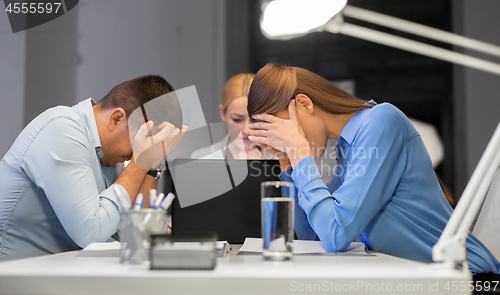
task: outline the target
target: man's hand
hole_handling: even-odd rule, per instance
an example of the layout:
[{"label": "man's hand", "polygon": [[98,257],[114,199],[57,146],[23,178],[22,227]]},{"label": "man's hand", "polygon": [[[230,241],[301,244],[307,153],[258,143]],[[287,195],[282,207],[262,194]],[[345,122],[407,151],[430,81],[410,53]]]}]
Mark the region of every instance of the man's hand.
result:
[{"label": "man's hand", "polygon": [[151,131],[154,125],[153,121],[149,121],[141,126],[134,139],[132,148],[133,150],[133,155],[137,166],[143,169],[149,170],[150,169],[157,169],[164,158],[179,146],[187,130],[187,126],[182,126],[182,131],[177,128],[168,122],[164,122],[157,126],[158,132],[152,136]]}]

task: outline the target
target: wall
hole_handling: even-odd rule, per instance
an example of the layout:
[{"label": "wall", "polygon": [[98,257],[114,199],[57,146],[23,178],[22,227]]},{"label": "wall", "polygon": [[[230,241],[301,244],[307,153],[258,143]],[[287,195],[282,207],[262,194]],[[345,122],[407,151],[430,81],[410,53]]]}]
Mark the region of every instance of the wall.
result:
[{"label": "wall", "polygon": [[250,31],[255,29],[259,30],[259,28],[251,28],[250,26],[252,14],[251,13],[251,0],[228,0],[226,3],[226,23],[229,24],[226,28],[226,71],[228,79],[236,74],[250,71]]},{"label": "wall", "polygon": [[45,24],[33,28],[26,31],[24,95],[24,125],[28,124],[32,119],[45,110],[51,107],[59,105],[73,105],[75,101],[75,88],[77,84],[75,68],[78,62],[78,50],[76,46],[78,12],[75,8],[65,15]]},{"label": "wall", "polygon": [[0,12],[0,70],[1,108],[0,155],[4,155],[25,124],[45,109],[58,105],[72,105],[89,97],[99,100],[116,84],[140,75],[151,74],[162,75],[177,89],[195,84],[208,122],[220,121],[217,107],[225,80],[225,0],[200,1],[194,0],[150,0],[146,1],[124,0],[81,0],[75,8],[60,18],[22,33],[12,34],[5,11]]},{"label": "wall", "polygon": [[6,153],[17,136],[24,126],[24,116],[23,112],[24,106],[24,76],[26,37],[24,32],[13,34],[5,11],[0,11],[0,107],[0,158]]},{"label": "wall", "polygon": [[[500,77],[495,75],[472,69],[455,66],[454,75],[455,122],[454,127],[455,132],[456,174],[456,180],[455,194],[461,194],[474,170],[500,120]],[[498,15],[500,8],[500,2],[495,0],[452,0],[454,19],[454,32],[472,38],[500,46],[500,22]],[[464,50],[465,53],[500,63],[500,58],[495,58],[485,55],[476,53],[470,50]]]},{"label": "wall", "polygon": [[76,90],[76,99],[81,100],[90,97],[100,99],[115,85],[130,78],[147,74],[160,74],[177,89],[195,84],[208,120],[215,120],[218,115],[212,105],[213,100],[220,97],[225,78],[224,63],[224,1],[218,0],[207,1],[187,0],[166,1],[158,0],[139,1],[131,0],[115,0],[113,1],[80,1],[78,23],[78,49],[81,60],[76,70],[78,83]]}]

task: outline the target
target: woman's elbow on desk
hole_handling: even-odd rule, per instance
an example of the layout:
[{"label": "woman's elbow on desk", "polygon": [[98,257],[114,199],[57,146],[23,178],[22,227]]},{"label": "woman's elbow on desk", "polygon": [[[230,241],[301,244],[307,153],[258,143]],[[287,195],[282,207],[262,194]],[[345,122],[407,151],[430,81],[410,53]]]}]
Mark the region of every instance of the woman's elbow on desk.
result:
[{"label": "woman's elbow on desk", "polygon": [[344,228],[340,228],[338,224],[334,226],[329,226],[329,230],[321,230],[317,233],[320,240],[324,248],[328,252],[338,252],[347,249],[355,238],[350,234]]},{"label": "woman's elbow on desk", "polygon": [[[350,244],[357,236],[350,225],[342,226],[336,216],[328,212],[333,211],[329,207],[329,202],[323,202],[315,207],[308,216],[307,220],[315,234],[318,236],[324,247],[327,252],[336,252],[344,250],[348,248]],[[320,211],[325,209],[325,205],[327,209],[325,214],[324,210],[321,214]]]},{"label": "woman's elbow on desk", "polygon": [[350,241],[344,240],[337,241],[333,239],[321,239],[322,244],[324,248],[327,252],[336,252],[343,251],[347,249],[351,243]]}]

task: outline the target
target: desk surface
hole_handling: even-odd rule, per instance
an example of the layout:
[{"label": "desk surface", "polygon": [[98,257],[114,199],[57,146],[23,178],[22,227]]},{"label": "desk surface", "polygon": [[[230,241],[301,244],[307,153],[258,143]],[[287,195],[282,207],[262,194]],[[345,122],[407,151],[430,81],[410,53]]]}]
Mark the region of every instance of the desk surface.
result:
[{"label": "desk surface", "polygon": [[466,285],[472,279],[468,273],[443,268],[439,265],[421,263],[378,253],[374,256],[295,256],[291,262],[273,262],[263,261],[261,255],[237,255],[238,246],[234,246],[231,252],[226,258],[218,258],[215,271],[185,271],[151,270],[146,266],[120,264],[117,252],[111,252],[105,257],[85,257],[77,256],[81,251],[75,251],[33,258],[10,261],[0,263],[0,294],[167,294],[287,294],[325,292],[369,294],[386,294],[390,292],[402,294],[471,294],[471,292],[452,292],[454,286]]}]

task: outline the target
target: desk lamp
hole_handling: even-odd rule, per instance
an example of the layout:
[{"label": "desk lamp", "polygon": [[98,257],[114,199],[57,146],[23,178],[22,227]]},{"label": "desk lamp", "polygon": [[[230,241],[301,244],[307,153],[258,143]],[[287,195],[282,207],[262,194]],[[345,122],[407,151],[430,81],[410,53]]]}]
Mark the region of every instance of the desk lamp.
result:
[{"label": "desk lamp", "polygon": [[[262,6],[262,15],[260,23],[262,33],[269,39],[279,39],[284,40],[302,36],[312,32],[327,31],[333,33],[340,33],[442,60],[500,75],[500,65],[495,63],[397,36],[344,22],[343,16],[349,17],[417,35],[496,56],[500,56],[500,47],[401,19],[347,5],[347,0],[273,0],[264,2]],[[469,272],[466,256],[465,242],[470,228],[482,205],[495,172],[500,165],[500,122],[490,141],[462,195],[442,234],[433,249],[433,261],[440,262],[447,268],[454,268],[461,265],[464,272]]]}]

